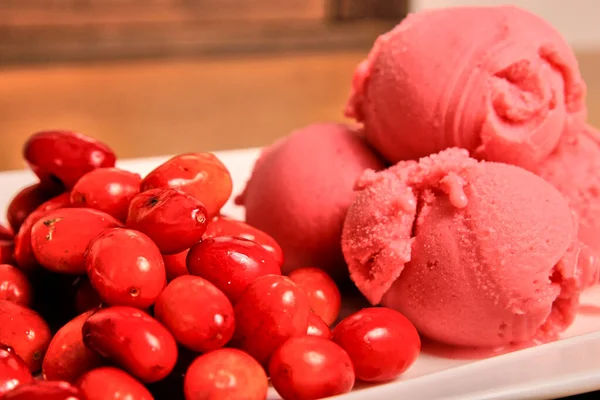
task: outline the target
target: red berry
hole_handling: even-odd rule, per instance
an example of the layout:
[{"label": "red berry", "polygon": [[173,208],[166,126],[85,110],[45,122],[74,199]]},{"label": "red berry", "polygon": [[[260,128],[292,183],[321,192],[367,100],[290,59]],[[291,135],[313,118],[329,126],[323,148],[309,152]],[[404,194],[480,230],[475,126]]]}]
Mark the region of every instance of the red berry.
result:
[{"label": "red berry", "polygon": [[199,357],[191,364],[185,376],[184,391],[186,400],[198,400],[202,399],[221,400],[263,400],[267,398],[268,380],[264,370],[257,361],[247,354],[237,349],[226,348],[210,352]]},{"label": "red berry", "polygon": [[13,350],[6,346],[0,344],[0,399],[6,393],[23,384],[33,381],[32,375],[28,367],[20,357],[15,354]]},{"label": "red berry", "polygon": [[40,179],[43,184],[56,184],[57,181],[61,183],[68,189],[72,188],[75,183],[86,173],[96,168],[111,167],[115,166],[116,156],[109,147],[98,141],[78,133],[63,131],[46,131],[33,134],[24,146],[24,156],[31,168]]},{"label": "red berry", "polygon": [[98,308],[102,305],[102,300],[96,291],[91,284],[87,277],[81,277],[81,279],[77,282],[76,287],[76,291],[74,303],[75,309],[78,314]]},{"label": "red berry", "polygon": [[107,228],[117,227],[122,224],[108,214],[95,210],[84,208],[66,208],[53,211],[36,222],[33,226],[31,233],[31,242],[34,255],[42,266],[53,272],[71,274],[84,274],[86,270],[84,259],[84,254],[90,241]]},{"label": "red berry", "polygon": [[273,386],[284,399],[310,400],[334,396],[350,392],[355,383],[355,376],[353,366],[349,356],[340,346],[330,340],[313,336],[305,336],[290,339],[277,349],[271,358],[269,365],[269,372]]},{"label": "red berry", "polygon": [[231,339],[235,328],[233,307],[224,293],[207,280],[196,276],[187,275],[176,278],[163,290],[156,302],[154,309],[154,316],[168,328],[178,342],[192,351],[201,352],[207,352],[222,347]]},{"label": "red berry", "polygon": [[304,267],[292,271],[289,276],[297,285],[305,291],[308,296],[310,306],[313,312],[319,316],[329,325],[333,324],[336,320],[339,314],[341,305],[341,296],[338,288],[333,280],[327,273],[320,269],[312,267]]},{"label": "red berry", "polygon": [[311,312],[309,316],[308,322],[307,335],[321,337],[327,339],[332,339],[332,332],[327,324],[316,314]]},{"label": "red berry", "polygon": [[47,324],[38,313],[22,306],[5,300],[0,300],[0,342],[14,349],[15,353],[22,358],[32,372],[36,372],[40,369],[44,355],[51,339],[51,333]]},{"label": "red berry", "polygon": [[85,345],[112,361],[145,383],[155,382],[167,377],[174,367],[178,356],[177,346],[175,340],[169,331],[155,319],[143,311],[131,307],[116,306],[96,311],[83,325],[83,338]]},{"label": "red berry", "polygon": [[0,225],[0,240],[13,240],[14,236],[14,235],[13,231],[6,227],[1,224]]},{"label": "red berry", "polygon": [[44,379],[49,380],[58,380],[67,381],[73,383],[85,372],[101,364],[102,360],[98,355],[86,347],[83,342],[82,331],[83,325],[92,312],[90,311],[76,317],[70,321],[57,331],[51,341],[43,361],[42,368]]},{"label": "red berry", "polygon": [[163,260],[165,265],[167,280],[171,281],[180,276],[189,275],[186,264],[186,259],[190,249],[187,249],[182,252],[176,254],[170,255],[163,255]]},{"label": "red berry", "polygon": [[395,310],[379,307],[364,308],[342,320],[333,331],[333,340],[346,350],[353,362],[358,379],[369,382],[380,382],[394,379],[410,367],[418,357],[421,347],[420,339],[416,329],[408,319]]},{"label": "red berry", "polygon": [[169,188],[160,188],[146,191],[136,196],[131,202],[127,219],[127,226],[145,233],[154,241],[162,253],[167,254],[180,253],[200,241],[208,223],[206,210],[201,202],[192,196],[180,190]]},{"label": "red berry", "polygon": [[153,397],[145,386],[124,371],[113,367],[102,367],[87,372],[81,376],[78,382],[78,386],[85,396],[86,400],[116,400],[120,399],[127,400],[153,400]]},{"label": "red berry", "polygon": [[32,286],[27,276],[20,270],[8,264],[0,264],[0,300],[7,300],[21,305],[27,307],[31,306],[33,299],[33,291]]},{"label": "red berry", "polygon": [[166,283],[166,278],[164,264],[161,253],[149,237],[140,232],[129,229],[117,228],[108,228],[90,242],[85,258],[88,277],[92,285],[103,301],[111,305],[122,305],[140,308],[148,308],[155,302]]},{"label": "red berry", "polygon": [[46,215],[55,210],[70,206],[70,193],[64,193],[49,200],[44,203],[34,211],[26,218],[15,237],[15,259],[19,267],[25,271],[33,271],[38,267],[38,263],[33,252],[31,241],[31,232],[34,224]]},{"label": "red berry", "polygon": [[216,156],[210,153],[189,153],[175,156],[149,173],[142,183],[142,191],[158,188],[164,188],[169,187],[183,190],[199,200],[204,204],[210,217],[217,215],[232,193],[232,182],[231,177],[227,169]]},{"label": "red berry", "polygon": [[261,246],[251,241],[245,239],[228,237],[206,239],[192,247],[187,257],[187,267],[190,274],[200,276],[208,280],[224,292],[233,304],[235,304],[247,286],[259,277],[266,275],[280,275],[280,267],[270,254]]},{"label": "red berry", "polygon": [[1,240],[0,238],[0,264],[5,264],[12,263],[14,258],[14,252],[15,246],[13,241],[11,240]]},{"label": "red berry", "polygon": [[284,255],[282,250],[278,243],[270,236],[262,231],[247,224],[224,216],[217,216],[209,222],[204,238],[227,236],[238,237],[250,240],[260,245],[272,255],[280,267],[284,264]]},{"label": "red berry", "polygon": [[71,202],[74,206],[87,207],[102,211],[121,221],[125,221],[127,217],[130,201],[140,192],[141,176],[138,174],[115,168],[100,168],[91,171],[82,176],[74,186],[71,192]]},{"label": "red berry", "polygon": [[287,277],[272,275],[268,275],[259,278],[249,285],[240,298],[234,308],[235,314],[236,328],[233,341],[234,346],[247,352],[260,362],[263,366],[267,365],[270,356],[278,347],[291,337],[306,335],[310,310],[307,295]]},{"label": "red berry", "polygon": [[55,191],[44,190],[40,184],[34,184],[23,189],[12,199],[7,211],[7,219],[14,232],[18,232],[20,227],[29,214],[38,208],[42,204],[57,194]]},{"label": "red berry", "polygon": [[35,381],[21,385],[14,390],[6,394],[1,400],[86,400],[80,390],[67,382],[57,381],[53,381],[35,380]]}]

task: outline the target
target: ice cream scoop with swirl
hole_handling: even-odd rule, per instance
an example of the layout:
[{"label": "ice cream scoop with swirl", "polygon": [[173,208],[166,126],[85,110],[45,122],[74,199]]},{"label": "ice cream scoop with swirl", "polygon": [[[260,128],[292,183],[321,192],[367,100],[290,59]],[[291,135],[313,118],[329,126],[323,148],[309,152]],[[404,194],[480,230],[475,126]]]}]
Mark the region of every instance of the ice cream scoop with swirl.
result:
[{"label": "ice cream scoop with swirl", "polygon": [[351,97],[345,114],[364,124],[366,138],[391,164],[402,160],[417,159],[450,147],[460,147],[468,150],[476,158],[513,164],[532,170],[555,149],[568,119],[584,120],[586,112],[584,101],[585,85],[580,75],[576,58],[562,36],[546,21],[524,10],[510,6],[496,7],[460,7],[425,11],[410,15],[394,29],[378,38],[368,57],[356,70]]},{"label": "ice cream scoop with swirl", "polygon": [[538,176],[520,167],[494,162],[481,162],[469,157],[467,150],[452,148],[416,161],[404,161],[382,172],[366,171],[356,184],[357,194],[347,213],[342,234],[342,248],[352,279],[358,288],[372,304],[382,304],[405,314],[425,337],[451,345],[489,348],[533,340],[544,341],[552,340],[572,323],[578,308],[580,291],[598,282],[599,263],[577,237],[577,220],[564,197],[554,187]]}]

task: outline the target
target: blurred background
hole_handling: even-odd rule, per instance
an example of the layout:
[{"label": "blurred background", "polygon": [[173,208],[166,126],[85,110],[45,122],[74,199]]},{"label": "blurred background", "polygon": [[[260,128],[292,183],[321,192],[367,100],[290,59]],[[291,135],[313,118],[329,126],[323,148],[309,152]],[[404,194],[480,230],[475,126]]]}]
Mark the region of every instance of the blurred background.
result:
[{"label": "blurred background", "polygon": [[105,141],[123,158],[170,154],[187,151],[208,151],[266,145],[293,129],[315,121],[330,120],[343,121],[342,111],[348,94],[354,68],[366,55],[375,38],[395,25],[409,12],[426,8],[467,4],[517,4],[543,16],[559,29],[575,49],[589,89],[588,102],[591,123],[600,127],[600,27],[600,1],[592,0],[548,0],[490,1],[416,0],[0,0],[0,170],[22,168],[21,148],[28,135],[42,129],[60,128],[79,131]]}]

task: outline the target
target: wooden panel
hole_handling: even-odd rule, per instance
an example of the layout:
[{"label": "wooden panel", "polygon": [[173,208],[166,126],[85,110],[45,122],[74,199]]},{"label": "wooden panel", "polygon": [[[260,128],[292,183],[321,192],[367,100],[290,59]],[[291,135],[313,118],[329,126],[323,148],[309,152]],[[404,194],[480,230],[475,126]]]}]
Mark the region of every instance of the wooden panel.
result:
[{"label": "wooden panel", "polygon": [[409,0],[336,0],[334,6],[334,16],[338,19],[360,19],[369,18],[388,19],[397,21],[406,16],[409,6]]},{"label": "wooden panel", "polygon": [[0,4],[0,23],[10,26],[28,27],[47,26],[86,26],[92,24],[128,24],[182,22],[239,21],[304,20],[316,20],[325,18],[325,0],[157,0],[121,0],[117,1],[95,0],[63,0],[50,2],[46,0],[2,0]]}]

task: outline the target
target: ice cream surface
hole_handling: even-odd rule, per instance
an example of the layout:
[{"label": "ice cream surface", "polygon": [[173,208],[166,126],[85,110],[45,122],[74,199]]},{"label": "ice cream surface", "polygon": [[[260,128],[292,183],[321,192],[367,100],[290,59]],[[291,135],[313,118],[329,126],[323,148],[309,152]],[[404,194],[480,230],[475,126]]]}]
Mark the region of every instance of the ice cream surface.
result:
[{"label": "ice cream surface", "polygon": [[366,138],[390,162],[420,158],[451,147],[461,147],[477,158],[514,164],[532,170],[553,151],[559,141],[565,122],[570,119],[584,120],[586,112],[584,101],[585,85],[580,75],[576,58],[562,36],[547,22],[525,10],[510,6],[495,7],[461,7],[423,11],[409,16],[394,29],[378,38],[366,60],[359,65],[354,76],[352,94],[346,109],[346,115],[364,123]]},{"label": "ice cream surface", "polygon": [[571,123],[566,130],[557,148],[540,166],[538,174],[556,187],[567,199],[571,207],[577,214],[579,218],[579,238],[600,255],[600,132],[592,127],[583,123]]},{"label": "ice cream surface", "polygon": [[534,339],[548,340],[569,326],[575,316],[580,291],[598,280],[597,264],[590,251],[578,241],[576,219],[563,196],[543,179],[519,167],[493,162],[481,162],[469,157],[466,150],[452,148],[419,160],[403,162],[381,172],[368,171],[356,182],[357,196],[348,211],[343,231],[342,246],[352,280],[370,302],[394,308],[408,317],[422,334],[437,341],[460,346],[493,347]]},{"label": "ice cream surface", "polygon": [[341,231],[347,209],[354,197],[353,186],[356,179],[366,168],[381,169],[384,165],[354,128],[341,124],[324,123],[311,125],[293,132],[266,149],[256,163],[245,190],[237,201],[246,207],[246,221],[274,238],[282,248],[285,256],[284,273],[299,267],[316,266],[325,270],[335,277],[347,275],[340,245]]}]

